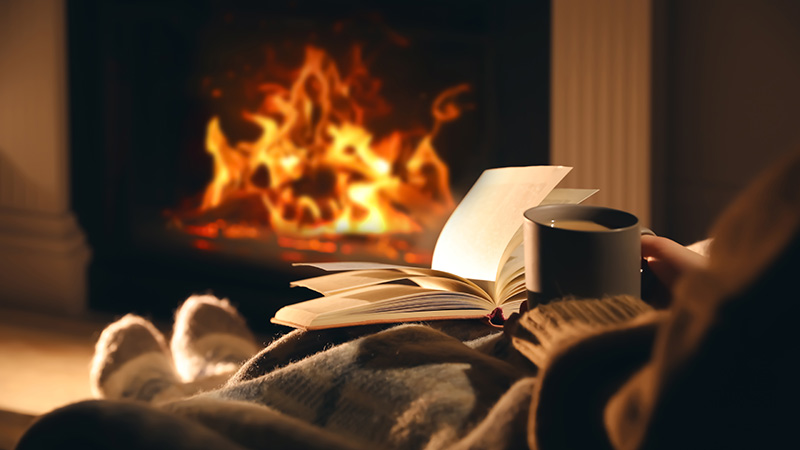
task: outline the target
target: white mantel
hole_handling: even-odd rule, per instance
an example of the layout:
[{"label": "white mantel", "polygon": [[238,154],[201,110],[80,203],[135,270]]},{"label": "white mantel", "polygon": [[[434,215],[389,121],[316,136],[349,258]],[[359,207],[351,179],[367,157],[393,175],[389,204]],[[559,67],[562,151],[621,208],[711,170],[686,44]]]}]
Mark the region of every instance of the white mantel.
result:
[{"label": "white mantel", "polygon": [[46,310],[50,312],[79,313],[87,308],[87,271],[90,254],[84,235],[70,209],[69,184],[69,148],[67,110],[66,18],[65,0],[1,0],[0,5],[0,305]]},{"label": "white mantel", "polygon": [[557,0],[552,3],[551,107],[551,163],[575,167],[562,186],[601,189],[587,203],[622,209],[635,214],[645,226],[651,226],[651,187],[652,35],[652,0]]}]

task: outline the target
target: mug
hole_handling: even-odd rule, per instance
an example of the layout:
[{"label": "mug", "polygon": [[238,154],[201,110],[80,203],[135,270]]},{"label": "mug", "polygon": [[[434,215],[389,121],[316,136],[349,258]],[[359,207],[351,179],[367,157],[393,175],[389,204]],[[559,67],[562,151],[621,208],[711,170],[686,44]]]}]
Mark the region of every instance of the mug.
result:
[{"label": "mug", "polygon": [[605,296],[626,295],[640,297],[642,260],[640,234],[653,232],[641,228],[637,216],[624,211],[604,207],[568,204],[564,204],[532,207],[524,212],[524,243],[525,275],[529,309],[557,298],[565,297],[586,298],[601,298]]}]

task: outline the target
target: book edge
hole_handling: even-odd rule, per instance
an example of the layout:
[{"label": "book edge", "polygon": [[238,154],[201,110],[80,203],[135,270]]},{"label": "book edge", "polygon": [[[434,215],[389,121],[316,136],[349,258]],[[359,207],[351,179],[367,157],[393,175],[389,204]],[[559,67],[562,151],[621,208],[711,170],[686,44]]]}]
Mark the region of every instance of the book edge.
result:
[{"label": "book edge", "polygon": [[469,320],[484,319],[492,311],[488,310],[484,310],[474,315],[457,314],[437,316],[413,317],[402,319],[393,318],[389,319],[379,319],[381,318],[353,321],[346,321],[329,324],[315,325],[312,323],[305,325],[287,320],[279,319],[275,317],[271,318],[270,322],[275,324],[292,327],[298,329],[310,331],[357,326],[379,324],[386,324],[435,321],[446,320]]}]

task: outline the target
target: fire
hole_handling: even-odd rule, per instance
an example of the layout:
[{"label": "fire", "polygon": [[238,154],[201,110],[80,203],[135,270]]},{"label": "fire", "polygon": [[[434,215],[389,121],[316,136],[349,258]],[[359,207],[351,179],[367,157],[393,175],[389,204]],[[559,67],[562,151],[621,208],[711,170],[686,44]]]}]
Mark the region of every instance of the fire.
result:
[{"label": "fire", "polygon": [[213,177],[206,188],[200,205],[190,216],[183,215],[181,226],[185,231],[200,236],[255,237],[264,229],[272,230],[277,236],[294,241],[346,235],[379,235],[420,233],[438,227],[455,206],[449,186],[449,168],[437,154],[433,142],[443,124],[457,119],[463,113],[455,98],[470,88],[463,83],[439,94],[432,105],[433,127],[428,131],[393,131],[379,138],[367,128],[368,119],[377,112],[385,114],[389,107],[379,94],[381,82],[369,74],[358,46],[353,48],[349,73],[343,77],[333,59],[320,48],[306,45],[304,61],[290,86],[267,82],[259,87],[264,98],[256,111],[243,111],[243,118],[260,128],[260,136],[252,142],[229,142],[216,116],[207,125],[205,146],[213,161]]}]

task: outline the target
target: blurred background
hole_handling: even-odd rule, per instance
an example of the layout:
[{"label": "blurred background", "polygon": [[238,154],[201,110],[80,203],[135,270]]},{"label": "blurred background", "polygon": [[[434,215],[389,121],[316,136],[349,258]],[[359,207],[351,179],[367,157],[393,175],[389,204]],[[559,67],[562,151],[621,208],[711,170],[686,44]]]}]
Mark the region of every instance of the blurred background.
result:
[{"label": "blurred background", "polygon": [[[631,210],[658,233],[686,244],[704,238],[715,216],[766,164],[799,143],[800,131],[794,123],[800,108],[800,6],[791,0],[662,0],[466,1],[387,2],[257,1],[0,0],[0,305],[74,315],[96,310],[116,314],[131,311],[167,318],[182,299],[198,291],[230,297],[259,326],[269,330],[268,319],[278,307],[308,295],[288,288],[288,282],[306,275],[291,262],[328,259],[372,259],[426,265],[441,223],[483,169],[506,165],[565,164],[575,166],[564,186],[601,188],[591,202]],[[333,188],[344,180],[366,190],[386,211],[394,228],[374,228],[365,218],[378,208],[359,203],[345,208]],[[328,126],[343,130],[358,130],[336,142]],[[323,54],[312,76],[309,49]],[[264,147],[265,136],[285,135],[283,143]],[[338,211],[355,221],[345,226],[332,217]],[[283,182],[279,177],[294,170],[306,175]],[[332,162],[327,153],[339,153],[348,163]],[[278,161],[266,148],[282,148]]]}]

